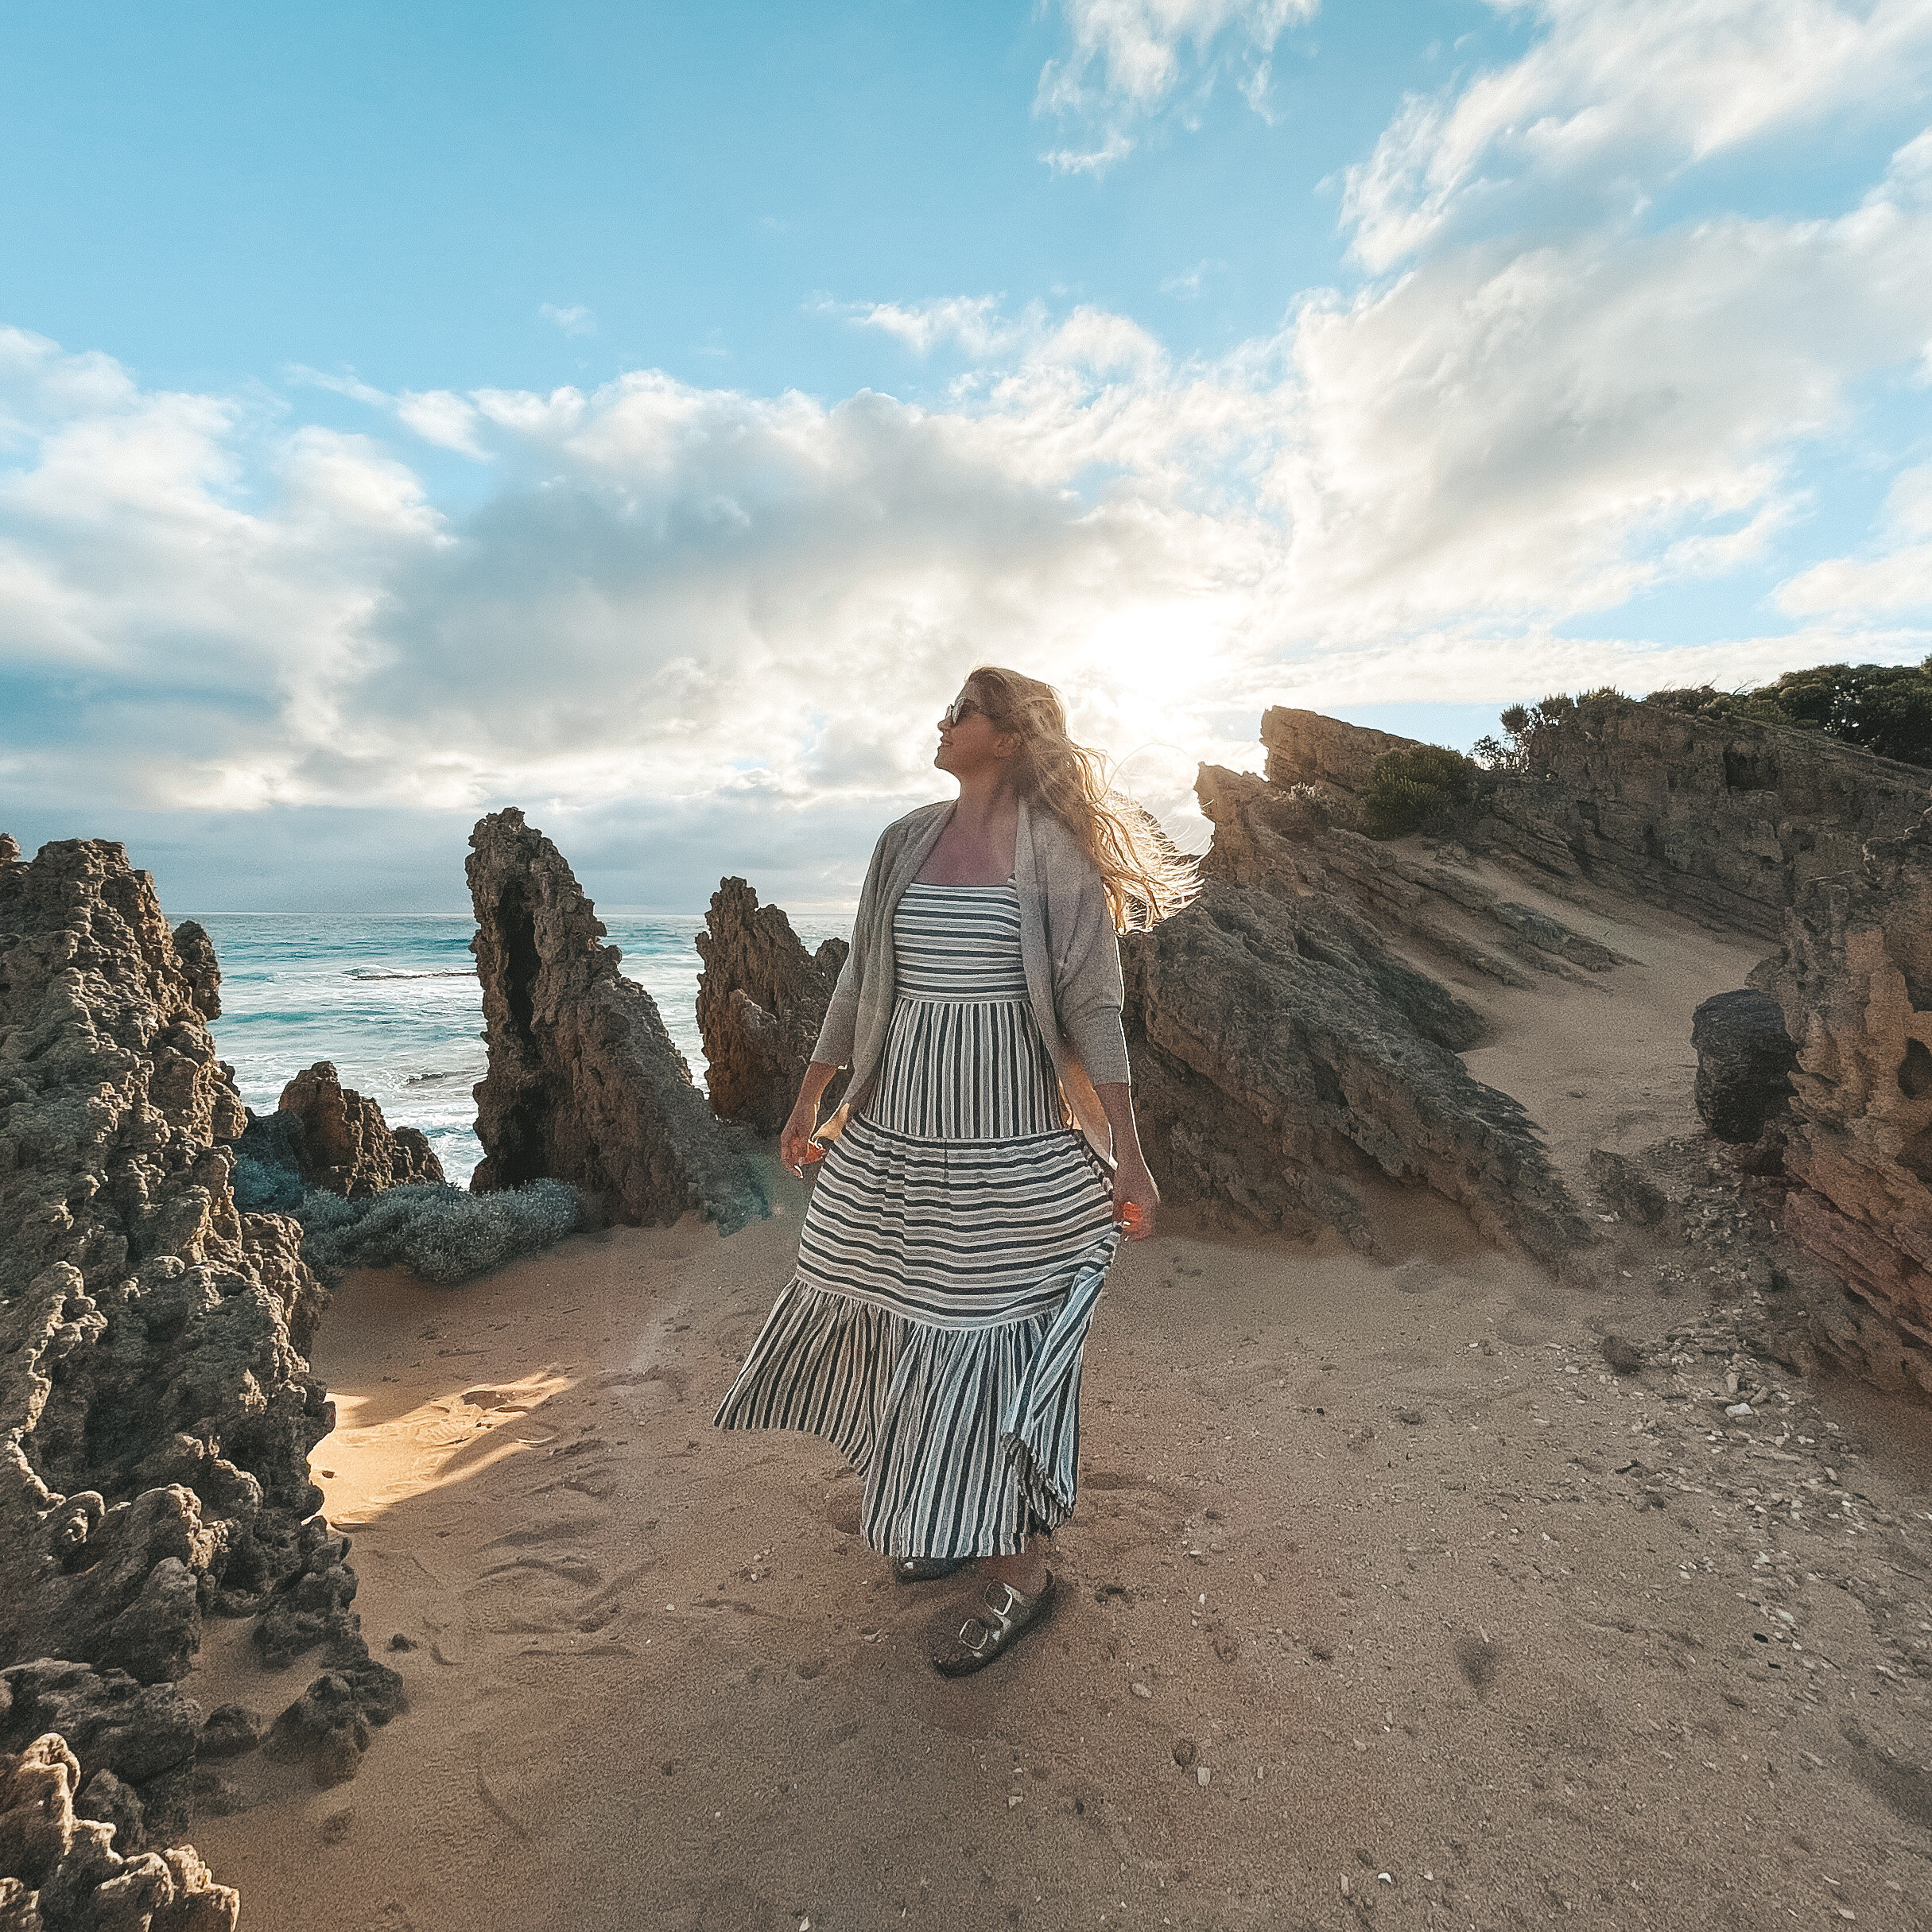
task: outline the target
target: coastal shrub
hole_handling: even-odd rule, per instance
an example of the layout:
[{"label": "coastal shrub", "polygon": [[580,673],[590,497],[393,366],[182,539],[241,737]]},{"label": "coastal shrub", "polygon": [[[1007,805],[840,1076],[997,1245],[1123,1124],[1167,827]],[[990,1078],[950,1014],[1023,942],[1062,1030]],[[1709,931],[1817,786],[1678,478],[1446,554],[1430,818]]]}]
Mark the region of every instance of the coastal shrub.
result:
[{"label": "coastal shrub", "polygon": [[293,1169],[273,1164],[246,1154],[237,1157],[230,1180],[237,1208],[246,1212],[293,1212],[298,1208],[305,1191],[300,1176]]},{"label": "coastal shrub", "polygon": [[453,1286],[492,1271],[514,1259],[553,1244],[576,1229],[582,1214],[575,1189],[557,1180],[540,1179],[514,1190],[478,1195],[451,1184],[409,1184],[353,1202],[318,1189],[307,1193],[295,1212],[304,1229],[303,1258],[331,1286],[353,1269],[402,1265],[440,1285]]},{"label": "coastal shrub", "polygon": [[1369,836],[1379,840],[1394,839],[1440,821],[1455,808],[1473,801],[1482,777],[1480,768],[1470,758],[1451,749],[1433,744],[1385,753],[1377,762],[1363,801],[1364,827]]},{"label": "coastal shrub", "polygon": [[1725,692],[1709,685],[1652,692],[1650,701],[1713,720],[1733,717],[1810,731],[1892,759],[1920,766],[1932,766],[1932,657],[1915,666],[1829,664],[1788,673],[1767,685]]},{"label": "coastal shrub", "polygon": [[[1528,769],[1530,744],[1539,729],[1559,724],[1577,708],[1577,700],[1562,693],[1550,695],[1533,706],[1514,704],[1503,710],[1499,719],[1506,737],[1500,740],[1492,734],[1477,740],[1472,749],[1476,762],[1487,772],[1521,773]],[[1611,688],[1606,687],[1589,695],[1598,697],[1621,696]]]}]

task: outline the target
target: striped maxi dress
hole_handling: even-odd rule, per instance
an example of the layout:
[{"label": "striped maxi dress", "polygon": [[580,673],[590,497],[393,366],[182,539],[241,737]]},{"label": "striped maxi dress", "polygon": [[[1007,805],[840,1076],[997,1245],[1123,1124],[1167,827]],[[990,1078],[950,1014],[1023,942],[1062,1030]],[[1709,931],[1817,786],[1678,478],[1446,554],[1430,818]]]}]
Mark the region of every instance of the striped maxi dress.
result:
[{"label": "striped maxi dress", "polygon": [[875,1090],[825,1154],[804,1221],[797,1268],[716,1416],[720,1428],[804,1430],[831,1441],[866,1478],[862,1527],[871,1546],[889,1554],[953,1558],[1018,1554],[1033,1530],[1053,1530],[1071,1514],[1076,1495],[1081,1346],[1116,1243],[1109,1176],[1084,1135],[1065,1123],[1053,1064],[1033,1014],[1022,964],[1019,897],[1011,880],[994,887],[910,884],[894,912],[894,1011]]}]

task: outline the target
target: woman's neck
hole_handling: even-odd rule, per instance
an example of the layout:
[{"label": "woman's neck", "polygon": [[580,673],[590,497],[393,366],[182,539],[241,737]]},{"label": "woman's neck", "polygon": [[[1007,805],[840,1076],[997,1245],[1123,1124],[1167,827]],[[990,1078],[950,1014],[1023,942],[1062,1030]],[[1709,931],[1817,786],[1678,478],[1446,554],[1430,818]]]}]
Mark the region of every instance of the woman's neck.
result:
[{"label": "woman's neck", "polygon": [[1011,789],[995,785],[974,785],[962,778],[959,798],[918,875],[922,882],[933,884],[989,885],[999,883],[1008,877],[1014,867],[1018,802]]},{"label": "woman's neck", "polygon": [[996,772],[985,774],[972,774],[960,777],[959,797],[952,818],[956,827],[981,832],[995,824],[1010,821],[1017,816],[1016,795],[1002,781],[1002,774]]}]

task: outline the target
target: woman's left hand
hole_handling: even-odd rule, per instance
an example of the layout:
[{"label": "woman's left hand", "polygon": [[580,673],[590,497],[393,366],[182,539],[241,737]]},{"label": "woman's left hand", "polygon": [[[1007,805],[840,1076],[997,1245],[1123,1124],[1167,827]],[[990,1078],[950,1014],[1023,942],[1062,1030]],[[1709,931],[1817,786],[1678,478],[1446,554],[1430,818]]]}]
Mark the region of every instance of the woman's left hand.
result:
[{"label": "woman's left hand", "polygon": [[1113,1213],[1115,1222],[1123,1226],[1129,1240],[1146,1240],[1154,1233],[1159,1199],[1158,1190],[1143,1160],[1135,1156],[1120,1159],[1115,1170],[1113,1189]]}]

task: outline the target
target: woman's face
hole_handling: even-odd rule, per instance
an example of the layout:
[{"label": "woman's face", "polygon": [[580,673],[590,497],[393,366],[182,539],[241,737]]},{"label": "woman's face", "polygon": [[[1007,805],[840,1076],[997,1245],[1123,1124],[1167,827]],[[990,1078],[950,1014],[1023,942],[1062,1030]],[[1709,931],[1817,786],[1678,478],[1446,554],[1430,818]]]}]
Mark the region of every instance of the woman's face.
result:
[{"label": "woman's face", "polygon": [[961,778],[1005,763],[1018,741],[1014,734],[999,731],[980,705],[978,692],[970,683],[961,690],[953,708],[956,721],[949,725],[942,716],[937,724],[940,741],[933,762],[937,767]]}]

